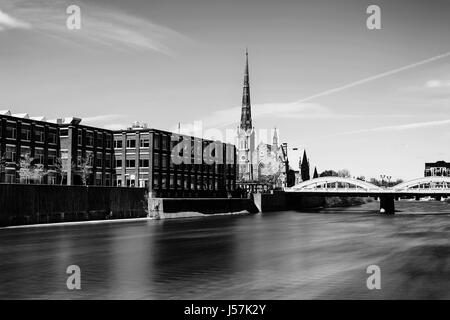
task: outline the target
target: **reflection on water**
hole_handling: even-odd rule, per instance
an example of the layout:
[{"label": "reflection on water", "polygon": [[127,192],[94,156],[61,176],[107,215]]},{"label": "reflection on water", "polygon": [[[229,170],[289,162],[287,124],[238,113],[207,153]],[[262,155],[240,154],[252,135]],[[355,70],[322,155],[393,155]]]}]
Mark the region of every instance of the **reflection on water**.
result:
[{"label": "reflection on water", "polygon": [[[243,216],[223,216],[166,221],[146,221],[57,226],[0,230],[0,298],[46,298],[177,299],[267,299],[400,298],[450,299],[450,205],[438,202],[396,202],[398,212],[395,216],[377,215],[378,203],[374,202],[362,206],[305,213],[295,212],[277,212]],[[73,264],[79,265],[82,273],[82,290],[71,291],[66,288],[66,267]],[[372,264],[380,265],[382,289],[369,291],[366,286],[366,267]]]}]

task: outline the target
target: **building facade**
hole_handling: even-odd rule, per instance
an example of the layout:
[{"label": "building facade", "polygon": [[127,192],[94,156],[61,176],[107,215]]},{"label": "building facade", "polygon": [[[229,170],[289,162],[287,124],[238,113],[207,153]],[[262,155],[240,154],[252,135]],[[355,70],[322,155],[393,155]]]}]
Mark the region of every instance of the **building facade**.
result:
[{"label": "building facade", "polygon": [[425,167],[424,174],[425,177],[430,176],[450,176],[450,164],[449,162],[441,161],[436,161],[438,162],[430,163],[425,163]]},{"label": "building facade", "polygon": [[149,128],[144,125],[136,124],[126,130],[114,132],[114,151],[116,176],[115,185],[131,187],[147,187],[155,197],[195,197],[226,196],[228,192],[234,191],[236,186],[236,149],[235,145],[188,136],[180,135],[165,131]]},{"label": "building facade", "polygon": [[[0,182],[5,183],[38,183],[53,184],[57,183],[57,177],[56,162],[59,155],[60,146],[58,137],[59,133],[59,129],[56,124],[47,122],[44,117],[31,117],[27,114],[13,114],[8,110],[0,111]],[[28,158],[29,163],[21,165],[21,161],[25,162]],[[37,169],[32,171],[30,165]]]},{"label": "building facade", "polygon": [[278,140],[278,135],[275,127],[271,144],[267,144],[263,142],[259,142],[257,149],[257,173],[258,181],[272,184],[276,188],[291,186],[295,180],[295,175],[293,178],[294,173],[289,164],[287,149],[287,144],[285,143],[279,145]]},{"label": "building facade", "polygon": [[[12,115],[9,111],[0,111],[0,162],[1,168],[0,183],[27,183],[137,187],[147,188],[156,197],[220,197],[228,195],[236,189],[237,167],[237,151],[235,145],[188,136],[155,129],[137,123],[124,130],[110,130],[83,125],[80,118],[67,118],[48,121],[44,118],[32,118],[25,114]],[[28,175],[24,181],[24,172],[41,173],[41,176],[32,177]],[[30,163],[24,163],[24,159],[30,159]]]},{"label": "building facade", "polygon": [[99,128],[82,125],[80,118],[66,118],[64,119],[57,119],[56,123],[59,128],[60,150],[60,158],[63,163],[65,172],[62,178],[62,183],[68,185],[82,185],[113,186],[115,174],[113,144],[113,131]]}]

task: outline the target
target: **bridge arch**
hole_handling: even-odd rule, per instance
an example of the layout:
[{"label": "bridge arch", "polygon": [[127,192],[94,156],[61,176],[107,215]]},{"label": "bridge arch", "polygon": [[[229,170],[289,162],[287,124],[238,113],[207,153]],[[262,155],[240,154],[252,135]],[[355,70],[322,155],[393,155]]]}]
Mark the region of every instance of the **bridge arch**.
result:
[{"label": "bridge arch", "polygon": [[308,190],[327,189],[331,189],[336,188],[339,184],[348,186],[351,188],[358,188],[362,189],[366,191],[376,191],[381,190],[381,188],[371,183],[365,181],[349,178],[329,176],[327,177],[321,177],[305,181],[302,182],[292,187],[287,189],[286,191],[298,191],[302,190],[304,191]]},{"label": "bridge arch", "polygon": [[433,189],[431,190],[440,189],[450,189],[450,177],[440,176],[431,176],[427,177],[424,177],[404,182],[394,186],[391,188],[395,191],[405,191],[417,189]]}]

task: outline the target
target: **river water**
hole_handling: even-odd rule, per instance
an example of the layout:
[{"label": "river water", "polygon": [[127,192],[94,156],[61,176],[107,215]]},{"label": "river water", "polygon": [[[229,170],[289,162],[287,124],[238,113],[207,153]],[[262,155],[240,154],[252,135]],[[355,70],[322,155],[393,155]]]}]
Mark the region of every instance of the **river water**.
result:
[{"label": "river water", "polygon": [[[450,205],[440,202],[405,202],[396,202],[396,209],[400,211],[394,216],[384,216],[376,213],[379,207],[377,202],[349,208],[320,210],[316,212],[276,212],[253,215],[216,216],[173,220],[93,223],[62,226],[58,225],[0,230],[0,299],[70,299],[75,298],[98,299],[360,299],[450,299]],[[68,290],[66,268],[70,265],[78,265],[81,270],[81,290]],[[366,285],[368,265],[378,265],[381,271],[381,290],[369,290]]]}]

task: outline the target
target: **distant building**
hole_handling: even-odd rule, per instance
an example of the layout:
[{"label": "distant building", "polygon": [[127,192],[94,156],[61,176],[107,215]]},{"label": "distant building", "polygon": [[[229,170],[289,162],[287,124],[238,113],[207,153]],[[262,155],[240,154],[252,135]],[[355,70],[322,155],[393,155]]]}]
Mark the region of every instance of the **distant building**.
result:
[{"label": "distant building", "polygon": [[[152,191],[155,197],[195,197],[226,196],[227,192],[234,191],[236,186],[236,149],[234,145],[187,136],[150,128],[144,125],[136,124],[126,130],[114,132],[114,148],[116,177],[115,186],[145,187]],[[188,149],[180,152],[174,152],[174,148],[184,141]],[[183,163],[176,159],[173,159],[179,155],[183,156]],[[209,153],[204,151],[208,146],[213,151]],[[214,158],[207,159],[206,154],[212,154]],[[220,161],[214,161],[220,157]]]},{"label": "distant building", "polygon": [[[0,112],[0,183],[30,183],[76,185],[118,186],[131,187],[146,187],[154,195],[160,197],[198,197],[225,196],[236,189],[237,166],[236,147],[230,144],[182,135],[150,128],[145,124],[134,123],[130,128],[115,131],[82,125],[80,118],[64,118],[48,121],[44,117],[33,118],[26,114],[12,114],[8,110]],[[42,165],[42,178],[38,181],[32,180],[22,181],[21,175],[20,160],[28,157],[33,165]]]},{"label": "distant building", "polygon": [[112,186],[115,172],[113,153],[113,131],[95,127],[86,126],[81,124],[81,119],[77,118],[66,118],[62,119],[56,119],[55,121],[59,128],[60,154],[61,160],[69,164],[64,179],[63,184],[70,185],[83,185],[83,175],[85,175],[87,185],[108,186]]},{"label": "distant building", "polygon": [[8,110],[2,110],[0,114],[0,182],[11,183],[18,183],[23,182],[21,180],[19,163],[21,159],[27,156],[34,158],[34,164],[42,165],[46,173],[38,182],[33,179],[28,182],[37,183],[53,184],[57,183],[57,173],[55,169],[56,160],[59,155],[59,129],[57,123],[49,123],[42,117],[31,117],[27,114],[13,114]]},{"label": "distant building", "polygon": [[438,162],[430,163],[425,163],[425,167],[424,174],[425,177],[430,176],[450,176],[450,164],[449,162],[441,161],[436,161]]},{"label": "distant building", "polygon": [[290,167],[287,152],[287,144],[285,143],[279,145],[278,140],[278,134],[275,127],[271,146],[263,142],[259,143],[257,149],[257,168],[256,175],[259,182],[265,182],[270,183],[277,187],[291,186],[295,184],[295,171]]}]

